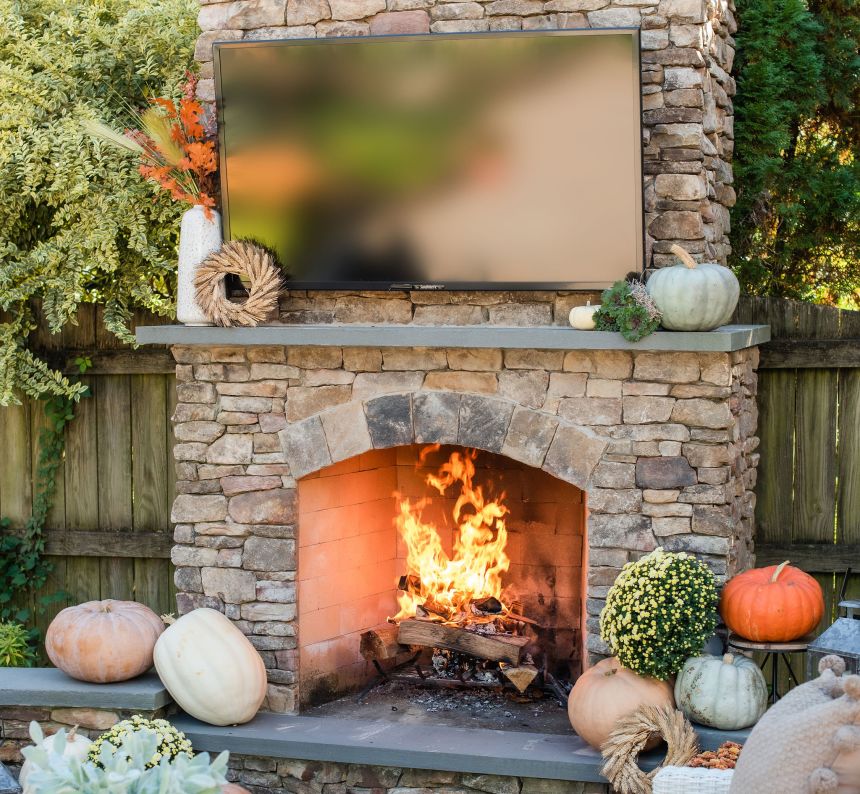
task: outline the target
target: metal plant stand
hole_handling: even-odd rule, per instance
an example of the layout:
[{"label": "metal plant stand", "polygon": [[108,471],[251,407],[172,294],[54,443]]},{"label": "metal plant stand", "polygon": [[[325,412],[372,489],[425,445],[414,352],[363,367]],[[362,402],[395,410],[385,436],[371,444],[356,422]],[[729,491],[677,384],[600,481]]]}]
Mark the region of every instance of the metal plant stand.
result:
[{"label": "metal plant stand", "polygon": [[739,650],[753,652],[757,651],[765,654],[765,658],[762,662],[761,666],[763,673],[769,661],[770,665],[770,684],[771,688],[770,701],[772,705],[783,696],[786,692],[779,692],[778,684],[780,667],[780,661],[785,668],[791,682],[796,686],[799,682],[792,668],[789,657],[790,653],[801,653],[805,654],[809,645],[814,640],[814,635],[809,635],[798,640],[780,643],[767,643],[751,641],[734,634],[730,634],[728,640],[728,646]]}]

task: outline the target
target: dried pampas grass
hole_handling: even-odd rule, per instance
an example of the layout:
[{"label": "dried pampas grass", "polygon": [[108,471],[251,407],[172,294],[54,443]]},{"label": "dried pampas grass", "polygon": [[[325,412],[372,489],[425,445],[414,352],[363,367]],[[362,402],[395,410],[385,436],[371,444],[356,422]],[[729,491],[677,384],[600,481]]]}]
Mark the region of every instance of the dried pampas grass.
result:
[{"label": "dried pampas grass", "polygon": [[[283,283],[281,273],[272,254],[264,248],[248,241],[230,241],[212,254],[199,266],[195,275],[195,284],[197,301],[205,314],[211,321],[220,326],[255,326],[269,318],[277,309],[279,296]],[[249,283],[249,295],[243,302],[234,302],[225,297],[221,285],[228,274],[234,274],[245,278]]]}]

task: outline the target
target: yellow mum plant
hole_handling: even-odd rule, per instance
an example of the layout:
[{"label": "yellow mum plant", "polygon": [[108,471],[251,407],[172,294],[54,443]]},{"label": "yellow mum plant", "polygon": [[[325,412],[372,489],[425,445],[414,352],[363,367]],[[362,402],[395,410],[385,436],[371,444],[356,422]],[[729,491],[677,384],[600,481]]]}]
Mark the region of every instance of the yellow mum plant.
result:
[{"label": "yellow mum plant", "polygon": [[646,556],[625,566],[608,592],[606,604],[600,615],[600,634],[623,665],[640,674],[665,680],[678,672],[686,659],[701,652],[704,644],[716,628],[718,597],[714,575],[704,563],[685,553],[671,553],[659,548]]}]

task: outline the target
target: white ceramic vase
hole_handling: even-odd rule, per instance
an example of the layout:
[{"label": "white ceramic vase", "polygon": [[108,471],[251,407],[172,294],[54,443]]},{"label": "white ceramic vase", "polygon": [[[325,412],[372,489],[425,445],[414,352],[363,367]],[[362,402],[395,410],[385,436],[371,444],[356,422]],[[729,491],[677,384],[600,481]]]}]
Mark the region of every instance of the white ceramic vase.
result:
[{"label": "white ceramic vase", "polygon": [[214,325],[205,315],[197,302],[194,280],[197,267],[213,252],[219,249],[222,244],[221,217],[217,211],[211,210],[207,219],[204,207],[197,205],[184,212],[181,223],[178,263],[177,303],[176,310],[177,320],[186,325]]}]

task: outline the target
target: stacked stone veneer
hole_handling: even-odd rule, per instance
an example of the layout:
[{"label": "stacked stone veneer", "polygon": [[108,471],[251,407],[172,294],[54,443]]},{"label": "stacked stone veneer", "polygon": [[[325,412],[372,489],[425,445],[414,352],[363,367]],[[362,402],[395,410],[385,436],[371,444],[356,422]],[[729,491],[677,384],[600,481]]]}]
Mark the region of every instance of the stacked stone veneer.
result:
[{"label": "stacked stone veneer", "polygon": [[364,348],[202,347],[176,346],[178,403],[175,414],[177,494],[173,508],[177,596],[180,613],[202,605],[224,610],[261,652],[270,676],[268,707],[278,712],[296,709],[298,672],[296,583],[297,479],[370,450],[431,442],[472,446],[526,463],[585,490],[587,497],[587,648],[593,655],[607,652],[596,631],[597,616],[609,585],[626,562],[658,546],[700,554],[721,578],[748,565],[751,551],[757,438],[755,405],[757,348],[731,353]]},{"label": "stacked stone veneer", "polygon": [[373,766],[292,760],[278,760],[247,756],[231,756],[229,777],[257,794],[266,794],[273,791],[295,792],[299,794],[597,794],[609,794],[610,788],[606,784],[532,778]]},{"label": "stacked stone veneer", "polygon": [[732,37],[736,29],[733,0],[488,0],[456,2],[441,0],[231,0],[227,2],[201,1],[196,58],[202,71],[197,95],[208,104],[211,130],[214,93],[212,46],[214,41],[375,35],[405,33],[436,33],[563,28],[641,27],[646,243],[646,265],[659,267],[675,260],[668,250],[674,241],[682,244],[699,259],[724,262],[728,253],[729,209],[735,202],[731,164],[734,143],[732,99],[736,87],[730,75],[736,46]]}]

